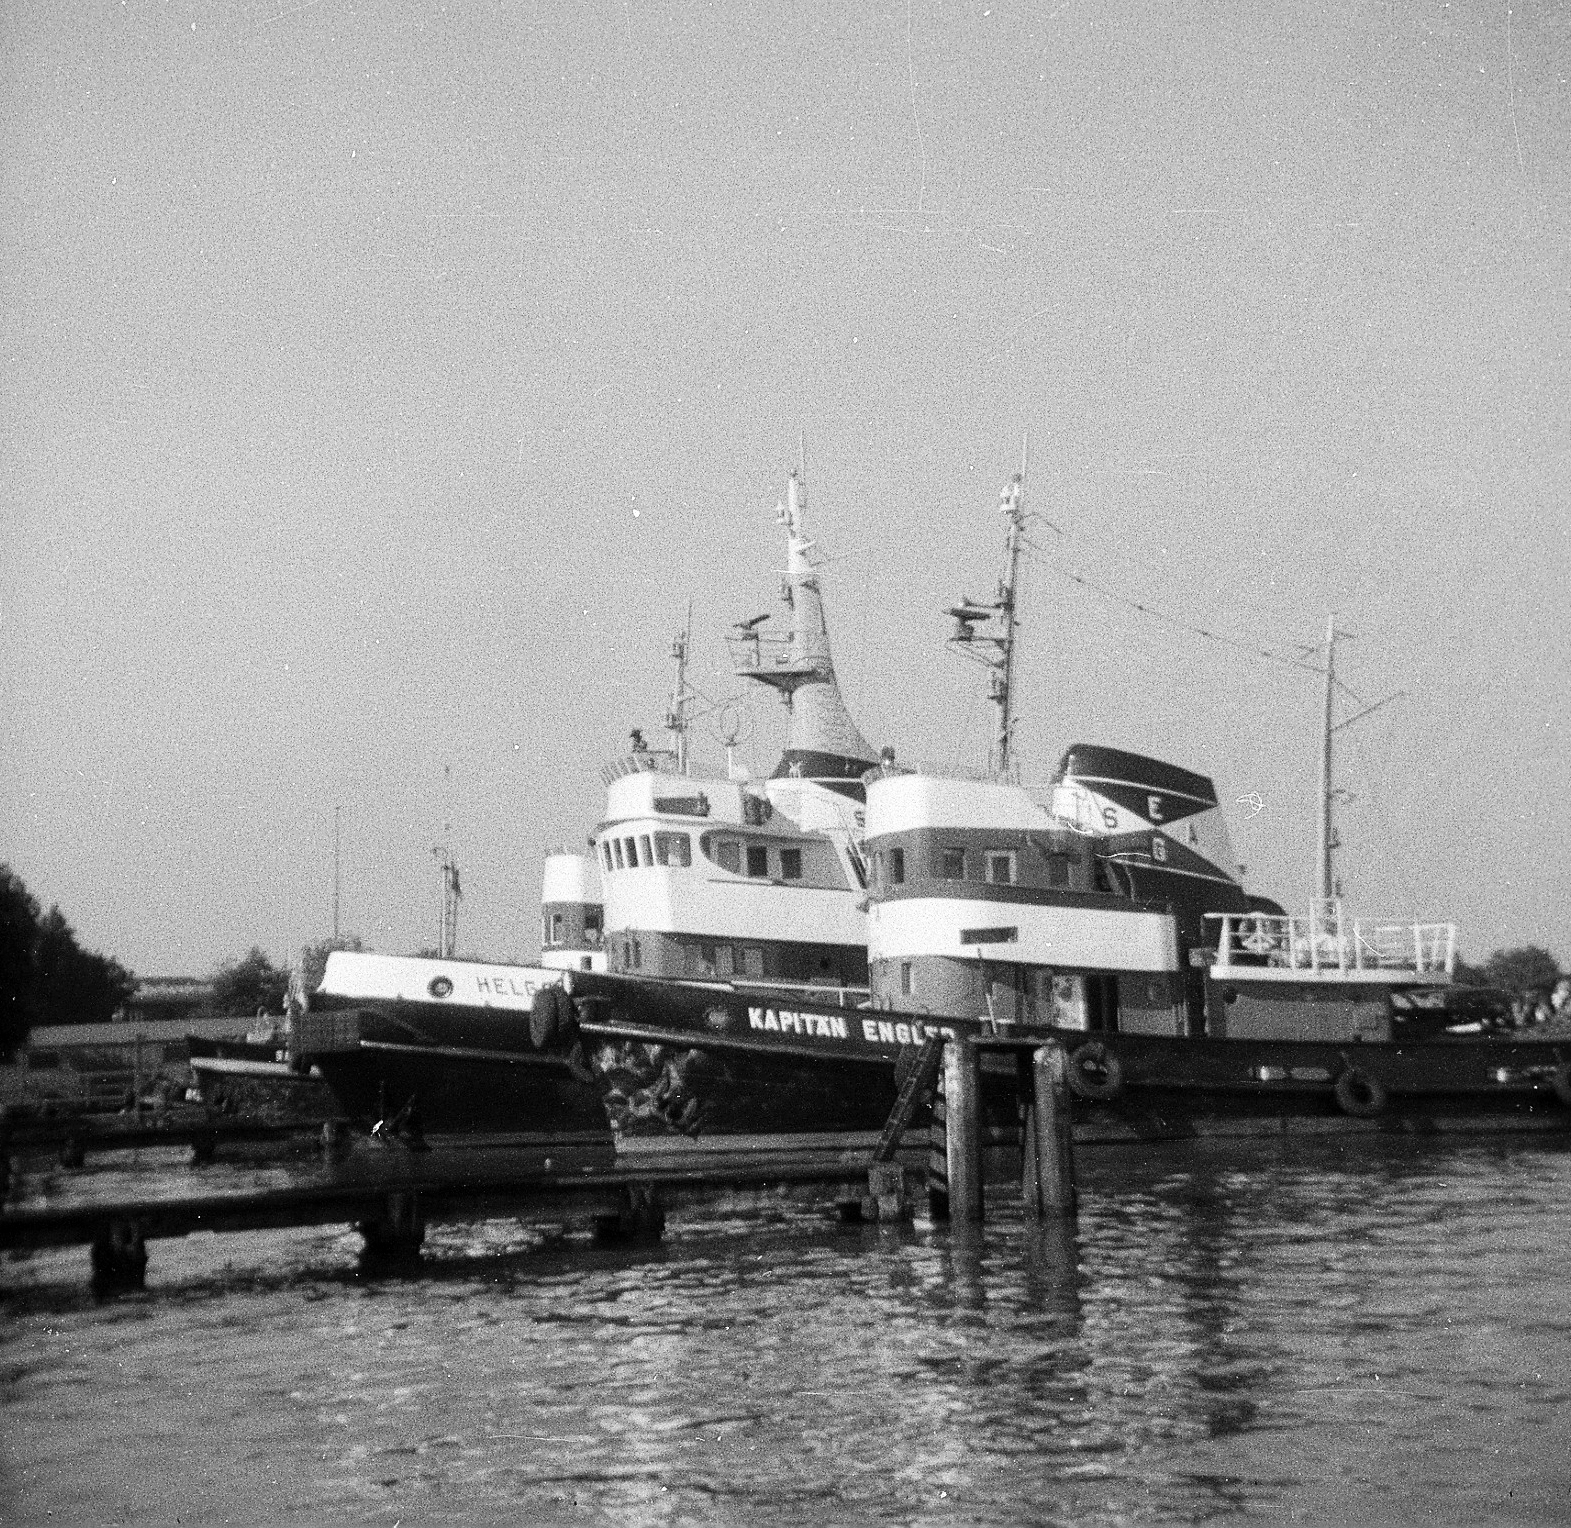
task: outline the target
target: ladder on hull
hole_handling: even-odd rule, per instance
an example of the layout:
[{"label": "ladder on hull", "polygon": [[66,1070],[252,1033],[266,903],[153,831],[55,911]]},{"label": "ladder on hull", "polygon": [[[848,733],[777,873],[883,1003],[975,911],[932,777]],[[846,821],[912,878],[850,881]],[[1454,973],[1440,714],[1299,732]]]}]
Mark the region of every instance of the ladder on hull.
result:
[{"label": "ladder on hull", "polygon": [[892,1163],[903,1134],[916,1110],[920,1100],[936,1080],[942,1060],[945,1039],[941,1033],[930,1033],[924,1041],[909,1072],[899,1090],[896,1102],[873,1151],[872,1164]]}]

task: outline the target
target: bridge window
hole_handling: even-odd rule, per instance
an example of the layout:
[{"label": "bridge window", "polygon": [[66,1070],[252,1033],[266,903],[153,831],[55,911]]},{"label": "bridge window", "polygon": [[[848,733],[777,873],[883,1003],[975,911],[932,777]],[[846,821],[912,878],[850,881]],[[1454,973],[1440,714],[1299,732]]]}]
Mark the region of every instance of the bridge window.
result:
[{"label": "bridge window", "polygon": [[642,856],[642,863],[646,866],[654,865],[654,858],[651,845],[651,839],[648,833],[640,836]]},{"label": "bridge window", "polygon": [[913,993],[913,968],[911,962],[902,962],[900,966],[900,991],[902,996],[910,997]]},{"label": "bridge window", "polygon": [[622,840],[618,839],[613,839],[612,844],[615,860],[615,868],[620,869],[625,868],[625,861]]},{"label": "bridge window", "polygon": [[559,913],[552,913],[551,918],[551,924],[549,942],[553,945],[559,945],[562,941],[563,915]]},{"label": "bridge window", "polygon": [[1063,853],[1050,853],[1046,856],[1047,862],[1047,880],[1049,887],[1067,887],[1071,884],[1070,863],[1069,856]]},{"label": "bridge window", "polygon": [[752,877],[768,877],[768,848],[762,845],[748,845],[746,853],[747,876]]},{"label": "bridge window", "polygon": [[888,879],[891,884],[902,884],[905,879],[905,863],[903,847],[892,847],[887,852]]},{"label": "bridge window", "polygon": [[764,973],[763,952],[760,946],[742,946],[740,950],[742,974],[750,978],[762,979]]},{"label": "bridge window", "polygon": [[636,837],[630,836],[625,839],[626,855],[629,868],[637,868],[639,864],[639,858]]},{"label": "bridge window", "polygon": [[996,884],[1014,884],[1016,880],[1016,857],[1014,851],[989,851],[986,856],[986,880]]},{"label": "bridge window", "polygon": [[603,863],[605,871],[611,871],[613,868],[612,851],[609,842],[603,840],[600,846],[603,859]]},{"label": "bridge window", "polygon": [[657,864],[685,868],[691,866],[691,844],[688,834],[661,832],[654,835],[655,860]]},{"label": "bridge window", "polygon": [[780,872],[783,879],[799,880],[802,876],[802,852],[800,848],[782,848],[780,852]]},{"label": "bridge window", "polygon": [[963,880],[965,876],[965,852],[963,848],[945,847],[934,852],[932,869],[935,878],[947,880]]},{"label": "bridge window", "polygon": [[734,873],[740,870],[740,845],[736,840],[722,839],[715,843],[715,859],[721,868]]}]

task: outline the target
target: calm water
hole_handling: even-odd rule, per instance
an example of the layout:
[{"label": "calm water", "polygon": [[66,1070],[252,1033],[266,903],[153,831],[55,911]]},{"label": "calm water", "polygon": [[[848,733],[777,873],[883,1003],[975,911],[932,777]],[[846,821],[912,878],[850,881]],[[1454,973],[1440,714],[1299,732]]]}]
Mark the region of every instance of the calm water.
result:
[{"label": "calm water", "polygon": [[1352,1147],[1223,1145],[1082,1153],[1083,1208],[1076,1232],[1040,1234],[1008,1208],[972,1237],[940,1228],[837,1228],[804,1218],[771,1225],[674,1221],[662,1247],[637,1253],[539,1242],[509,1223],[433,1230],[426,1271],[411,1279],[361,1280],[355,1236],[333,1232],[273,1233],[152,1243],[148,1293],[99,1306],[85,1293],[85,1249],[0,1264],[0,1516],[6,1521],[215,1521],[758,1523],[1178,1522],[1232,1517],[1330,1521],[1567,1521],[1571,1505],[1571,1152],[1541,1145],[1359,1143]]}]

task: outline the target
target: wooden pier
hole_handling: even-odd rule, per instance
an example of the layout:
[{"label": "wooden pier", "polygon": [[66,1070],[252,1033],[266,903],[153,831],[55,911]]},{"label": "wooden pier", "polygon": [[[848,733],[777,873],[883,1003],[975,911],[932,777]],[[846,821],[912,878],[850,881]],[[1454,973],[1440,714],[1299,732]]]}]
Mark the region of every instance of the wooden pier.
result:
[{"label": "wooden pier", "polygon": [[[612,1144],[579,1138],[497,1147],[451,1138],[432,1142],[346,1141],[335,1122],[324,1127],[322,1159],[284,1187],[211,1189],[194,1176],[191,1191],[8,1204],[0,1215],[0,1250],[81,1245],[91,1247],[94,1288],[103,1294],[142,1286],[150,1241],[205,1231],[239,1231],[328,1224],[353,1225],[362,1236],[367,1262],[391,1266],[417,1258],[428,1224],[505,1217],[551,1225],[588,1224],[599,1238],[659,1239],[668,1212],[743,1214],[794,1205],[818,1207],[849,1220],[908,1220],[923,1193],[933,1219],[981,1220],[986,1160],[1004,1158],[1031,1214],[1053,1217],[1074,1214],[1074,1188],[1064,1056],[1056,1045],[1020,1053],[1022,1129],[1002,1143],[980,1127],[978,1047],[973,1041],[934,1041],[923,1047],[882,1139],[872,1154],[840,1148],[618,1155]],[[939,1087],[929,1131],[910,1131],[906,1125],[928,1087]],[[211,1160],[204,1137],[192,1140],[194,1164]],[[156,1144],[179,1145],[178,1132],[163,1132]],[[145,1132],[130,1144],[149,1145]]]}]

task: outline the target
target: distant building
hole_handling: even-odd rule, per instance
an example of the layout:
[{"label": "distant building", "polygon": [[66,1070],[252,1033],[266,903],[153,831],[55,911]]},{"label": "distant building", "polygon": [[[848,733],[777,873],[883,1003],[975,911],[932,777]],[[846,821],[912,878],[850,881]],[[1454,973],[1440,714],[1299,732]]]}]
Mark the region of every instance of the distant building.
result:
[{"label": "distant building", "polygon": [[134,991],[125,1005],[115,1016],[116,1021],[142,1024],[159,1020],[185,1021],[211,1016],[215,999],[215,987],[209,979],[195,977],[138,977]]}]

